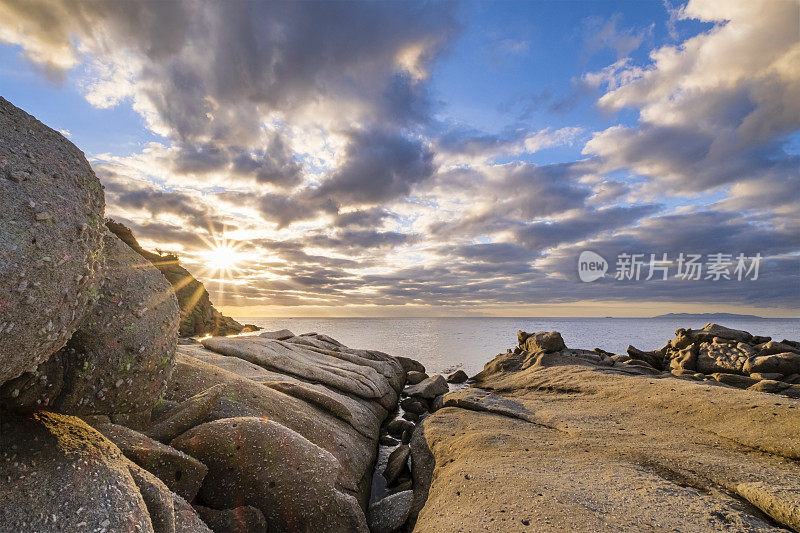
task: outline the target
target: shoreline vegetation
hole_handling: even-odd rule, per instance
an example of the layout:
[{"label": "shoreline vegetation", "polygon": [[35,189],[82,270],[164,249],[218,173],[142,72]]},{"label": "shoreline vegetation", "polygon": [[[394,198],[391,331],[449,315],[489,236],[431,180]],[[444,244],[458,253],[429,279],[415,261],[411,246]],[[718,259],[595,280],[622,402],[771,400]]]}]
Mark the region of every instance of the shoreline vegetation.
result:
[{"label": "shoreline vegetation", "polygon": [[708,322],[702,329],[682,329],[660,350],[642,351],[630,345],[624,354],[568,347],[559,332],[518,332],[516,346],[490,360],[478,374],[428,375],[420,362],[374,350],[349,348],[322,332],[262,331],[237,323],[214,309],[202,284],[181,267],[176,257],[144,252],[126,227],[105,218],[103,189],[82,153],[65,138],[0,97],[0,229],[3,246],[0,267],[0,362],[0,531],[74,532],[390,532],[611,530],[750,531],[800,530],[800,341],[774,339]]}]

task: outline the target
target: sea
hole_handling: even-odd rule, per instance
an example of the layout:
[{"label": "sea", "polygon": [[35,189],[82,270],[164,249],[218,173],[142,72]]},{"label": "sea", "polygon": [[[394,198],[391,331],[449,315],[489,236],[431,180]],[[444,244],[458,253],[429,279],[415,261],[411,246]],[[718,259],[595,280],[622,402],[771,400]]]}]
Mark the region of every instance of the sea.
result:
[{"label": "sea", "polygon": [[[516,346],[516,331],[559,331],[570,348],[594,349],[598,348],[614,353],[624,353],[629,344],[643,350],[658,349],[674,336],[674,331],[679,328],[699,328],[709,321],[704,319],[694,320],[682,318],[481,318],[472,317],[452,318],[292,318],[236,317],[240,322],[254,324],[268,330],[288,329],[297,334],[314,332],[326,334],[350,347],[379,350],[392,355],[410,357],[424,364],[429,374],[439,373],[448,374],[462,368],[470,377],[481,370],[494,356]],[[755,335],[769,336],[776,340],[800,340],[800,319],[721,319],[716,322],[728,327],[745,330]]]}]

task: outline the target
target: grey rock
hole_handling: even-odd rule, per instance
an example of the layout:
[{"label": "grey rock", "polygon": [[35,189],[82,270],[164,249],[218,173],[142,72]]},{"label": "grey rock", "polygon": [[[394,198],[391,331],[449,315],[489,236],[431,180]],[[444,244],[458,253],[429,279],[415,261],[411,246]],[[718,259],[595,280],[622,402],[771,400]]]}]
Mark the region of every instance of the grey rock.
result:
[{"label": "grey rock", "polygon": [[397,437],[402,435],[405,430],[409,429],[413,429],[414,424],[406,420],[402,419],[396,419],[389,422],[386,427],[387,432],[391,435]]},{"label": "grey rock", "polygon": [[401,400],[400,405],[404,411],[413,413],[419,415],[424,414],[427,410],[426,406],[418,399],[409,397]]},{"label": "grey rock", "polygon": [[295,336],[290,330],[286,329],[274,331],[268,332],[263,332],[259,334],[260,337],[273,340],[284,340],[289,339]]},{"label": "grey rock", "polygon": [[202,463],[178,450],[154,440],[140,433],[126,427],[113,424],[97,424],[95,428],[118,447],[126,457],[158,478],[173,492],[185,499],[191,501],[196,495],[207,472],[207,468]]},{"label": "grey rock", "polygon": [[223,385],[216,385],[181,402],[174,408],[166,413],[153,425],[146,430],[146,434],[153,439],[166,443],[200,423],[207,418],[219,401],[225,389]]},{"label": "grey rock", "polygon": [[[102,277],[102,262],[104,198],[101,185],[81,151],[60,134],[0,97],[0,236],[0,301],[3,305],[0,320],[0,384],[35,369],[66,344],[96,300]],[[49,214],[45,217],[40,216],[45,209]]]},{"label": "grey rock", "polygon": [[406,375],[406,385],[414,385],[419,383],[423,381],[429,377],[425,372],[409,371]]},{"label": "grey rock", "polygon": [[201,500],[216,508],[228,508],[240,505],[248,505],[259,508],[266,519],[269,531],[367,531],[364,514],[356,498],[342,491],[339,475],[339,464],[334,456],[309,441],[297,433],[277,423],[264,418],[244,417],[214,421],[195,427],[173,441],[173,446],[196,458],[208,466],[209,471],[200,493]]},{"label": "grey rock", "polygon": [[462,370],[458,370],[446,378],[448,383],[459,384],[466,382],[469,378],[467,374]]},{"label": "grey rock", "polygon": [[401,365],[403,369],[406,373],[414,371],[425,373],[426,370],[423,364],[413,359],[405,357],[399,356],[395,356],[394,359],[398,361]]},{"label": "grey rock", "polygon": [[448,392],[449,388],[445,379],[440,375],[434,375],[417,384],[404,388],[404,393],[409,396],[428,399],[432,399],[441,394]]},{"label": "grey rock", "polygon": [[235,508],[218,510],[198,505],[195,505],[194,508],[202,520],[216,533],[267,533],[267,524],[263,514],[258,508],[251,506],[240,506]]},{"label": "grey rock", "polygon": [[371,533],[393,533],[399,530],[405,523],[410,513],[413,500],[413,491],[409,490],[405,490],[386,497],[370,506],[367,515],[367,522]]},{"label": "grey rock", "polygon": [[129,470],[130,463],[113,444],[78,418],[46,412],[25,415],[15,415],[4,413],[0,422],[0,478],[2,482],[0,493],[0,527],[3,531],[52,533],[71,531],[129,531],[135,528],[143,532],[152,532],[151,521],[147,508]]},{"label": "grey rock", "polygon": [[60,412],[72,414],[102,414],[135,412],[152,408],[165,388],[173,368],[179,316],[178,305],[170,285],[157,269],[108,231],[104,240],[104,254],[107,265],[106,274],[98,302],[69,341],[66,348],[64,382],[61,392],[55,402],[56,409]]},{"label": "grey rock", "polygon": [[392,486],[397,480],[407,467],[408,459],[410,455],[410,448],[407,444],[403,444],[392,451],[388,458],[386,467],[382,475],[386,480],[388,486]]}]

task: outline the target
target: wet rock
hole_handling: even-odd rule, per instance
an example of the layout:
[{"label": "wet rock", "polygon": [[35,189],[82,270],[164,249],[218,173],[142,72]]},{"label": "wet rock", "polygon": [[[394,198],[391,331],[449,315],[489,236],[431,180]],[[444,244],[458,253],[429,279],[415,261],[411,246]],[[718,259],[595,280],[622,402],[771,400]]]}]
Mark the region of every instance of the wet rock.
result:
[{"label": "wet rock", "polygon": [[203,506],[195,505],[194,507],[201,519],[216,533],[267,533],[267,524],[263,514],[258,508],[251,506],[240,506],[235,508],[218,510]]},{"label": "wet rock", "polygon": [[420,415],[424,414],[427,410],[426,406],[418,399],[408,397],[410,398],[404,398],[400,403],[401,408],[405,411]]},{"label": "wet rock", "polygon": [[386,430],[390,435],[398,437],[402,435],[405,430],[409,429],[413,429],[414,424],[406,420],[402,419],[396,419],[389,422],[386,426]]},{"label": "wet rock", "polygon": [[81,151],[65,138],[0,97],[0,237],[0,310],[0,384],[35,369],[66,344],[95,302],[102,278],[102,226],[104,203],[102,187]]},{"label": "wet rock", "polygon": [[110,233],[104,237],[104,254],[107,266],[104,282],[97,305],[85,318],[80,327],[68,342],[64,359],[64,384],[55,404],[57,411],[74,414],[102,414],[135,412],[152,408],[163,391],[173,368],[178,325],[178,307],[169,285],[155,268]]},{"label": "wet rock", "polygon": [[388,458],[386,467],[382,475],[386,480],[388,486],[392,486],[407,468],[407,464],[410,453],[410,447],[404,444],[392,451]]},{"label": "wet rock", "polygon": [[413,496],[413,491],[407,490],[386,497],[370,506],[367,515],[367,521],[371,533],[393,533],[399,530],[407,520],[410,513]]},{"label": "wet rock", "polygon": [[193,456],[208,466],[209,470],[200,492],[201,500],[216,508],[228,508],[240,505],[256,506],[263,513],[270,531],[367,531],[364,515],[356,498],[342,492],[338,483],[339,465],[335,457],[288,428],[262,418],[249,417],[220,420],[200,425],[183,434],[172,443],[175,447]]},{"label": "wet rock", "polygon": [[380,436],[379,441],[380,445],[387,446],[391,447],[400,444],[400,441],[388,435],[384,435]]},{"label": "wet rock", "polygon": [[414,371],[409,371],[406,375],[406,385],[414,385],[419,383],[423,381],[429,377],[426,373],[422,372]]},{"label": "wet rock", "polygon": [[446,393],[449,389],[446,380],[441,375],[437,375],[428,378],[417,384],[405,388],[403,393],[411,397],[429,399],[433,399],[438,395]]},{"label": "wet rock", "polygon": [[446,378],[448,383],[459,384],[466,382],[469,378],[467,374],[462,370],[458,370]]}]

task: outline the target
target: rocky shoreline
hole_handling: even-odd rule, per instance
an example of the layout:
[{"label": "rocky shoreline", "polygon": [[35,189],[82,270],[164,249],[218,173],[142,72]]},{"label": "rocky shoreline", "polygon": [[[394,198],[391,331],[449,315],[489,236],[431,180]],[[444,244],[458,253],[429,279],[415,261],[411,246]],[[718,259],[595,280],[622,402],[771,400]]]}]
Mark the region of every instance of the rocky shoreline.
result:
[{"label": "rocky shoreline", "polygon": [[630,346],[625,354],[567,348],[559,332],[518,333],[517,346],[493,359],[472,380],[461,370],[449,376],[429,375],[419,362],[373,350],[352,349],[321,333],[251,332],[214,309],[203,286],[175,258],[144,251],[128,228],[105,218],[103,189],[81,152],[59,134],[0,97],[0,453],[0,532],[330,532],[611,530],[756,531],[800,529],[800,342],[774,340],[710,323],[698,330],[682,329],[660,350],[645,352]]}]

